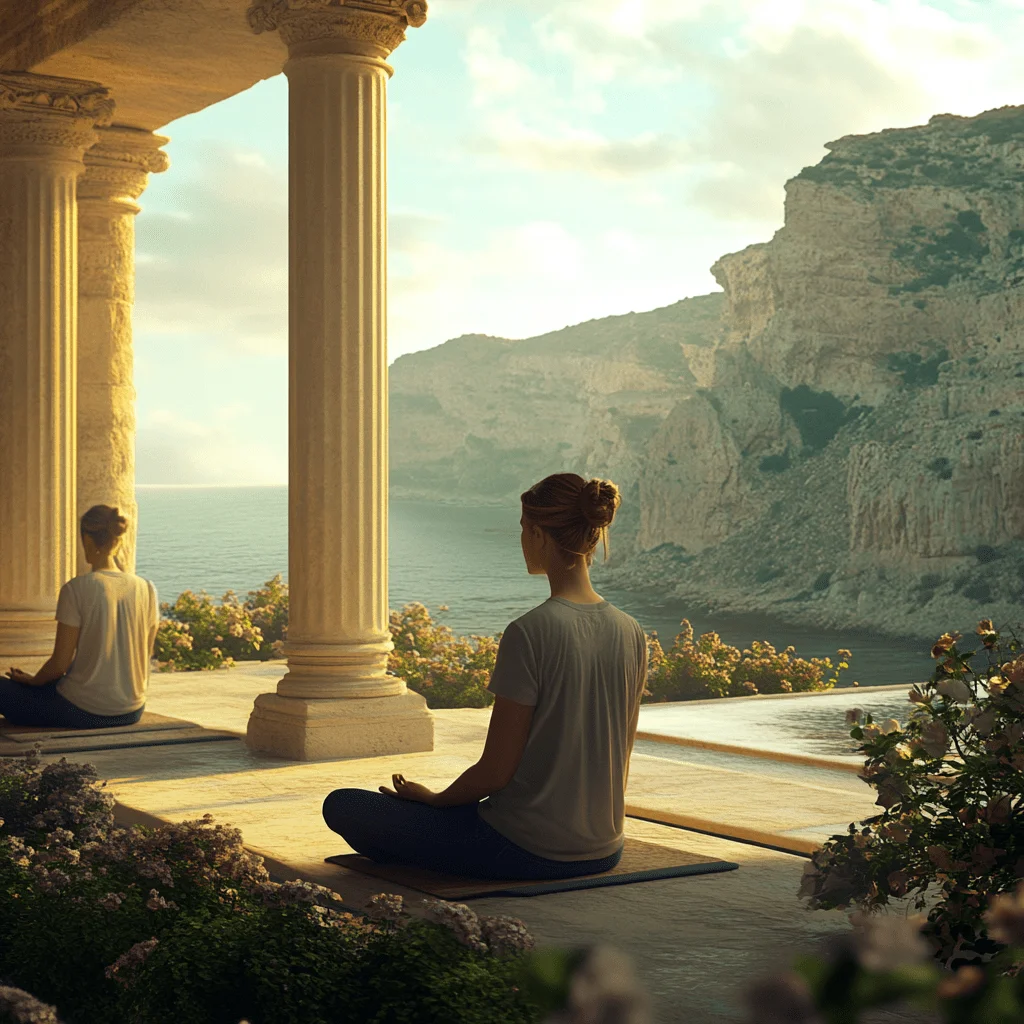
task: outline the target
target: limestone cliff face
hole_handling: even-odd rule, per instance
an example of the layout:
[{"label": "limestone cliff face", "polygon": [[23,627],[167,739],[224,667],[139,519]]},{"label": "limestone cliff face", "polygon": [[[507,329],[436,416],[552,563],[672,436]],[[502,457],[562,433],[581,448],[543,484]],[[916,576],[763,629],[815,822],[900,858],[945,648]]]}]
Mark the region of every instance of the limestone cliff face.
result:
[{"label": "limestone cliff face", "polygon": [[[640,518],[630,564],[618,570],[620,578],[674,585],[677,592],[725,609],[769,611],[795,620],[926,634],[983,613],[1013,621],[1024,619],[1024,191],[1024,107],[1007,107],[971,118],[940,115],[924,125],[829,143],[830,155],[786,184],[785,223],[772,240],[723,257],[712,268],[727,298],[720,341],[705,360],[701,390],[674,408],[651,440],[639,479]],[[674,550],[669,569],[656,565]]]},{"label": "limestone cliff face", "polygon": [[432,349],[397,358],[390,371],[391,491],[396,496],[428,495],[501,501],[514,500],[526,486],[552,472],[570,471],[610,477],[626,489],[636,482],[648,439],[681,398],[693,394],[697,383],[682,348],[699,353],[711,348],[720,324],[722,296],[718,294],[683,301],[660,310],[592,321],[539,337],[516,341],[480,336],[464,336]]},{"label": "limestone cliff face", "polygon": [[787,183],[784,225],[771,240],[722,257],[711,270],[724,291],[646,313],[595,321],[526,342],[468,336],[396,361],[392,378],[392,492],[511,498],[529,481],[561,468],[615,478],[628,494],[612,532],[612,561],[595,569],[595,579],[659,589],[722,611],[757,611],[801,623],[927,636],[989,617],[1003,624],[1024,620],[1024,107],[1007,107],[970,118],[938,115],[922,126],[841,139],[828,145],[829,155]]}]

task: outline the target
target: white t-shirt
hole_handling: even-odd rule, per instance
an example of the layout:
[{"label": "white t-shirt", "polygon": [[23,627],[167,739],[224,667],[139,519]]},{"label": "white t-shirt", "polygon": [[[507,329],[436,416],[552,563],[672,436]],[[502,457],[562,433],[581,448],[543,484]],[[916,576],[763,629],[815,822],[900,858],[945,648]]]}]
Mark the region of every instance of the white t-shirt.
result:
[{"label": "white t-shirt", "polygon": [[114,570],[94,570],[70,579],[60,590],[56,612],[56,621],[80,628],[76,654],[72,664],[57,686],[59,693],[81,709],[94,714],[116,716],[130,713],[144,706],[151,659],[150,634],[159,622],[159,604],[156,588],[151,582],[133,574]]}]

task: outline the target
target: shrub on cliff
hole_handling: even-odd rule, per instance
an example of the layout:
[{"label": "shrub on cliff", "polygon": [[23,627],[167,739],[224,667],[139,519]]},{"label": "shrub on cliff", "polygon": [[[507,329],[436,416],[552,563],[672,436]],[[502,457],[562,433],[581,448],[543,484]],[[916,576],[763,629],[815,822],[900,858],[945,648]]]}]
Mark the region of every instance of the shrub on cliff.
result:
[{"label": "shrub on cliff", "polygon": [[1004,640],[987,619],[976,627],[987,664],[975,670],[971,660],[980,652],[959,649],[960,634],[944,634],[933,647],[932,656],[939,662],[930,682],[910,689],[911,709],[906,724],[891,719],[880,725],[854,708],[847,715],[866,760],[862,778],[877,790],[881,813],[849,828],[849,834],[833,837],[811,860],[800,892],[815,906],[877,908],[896,898],[913,897],[919,910],[931,904],[925,933],[946,962],[985,957],[1000,948],[983,921],[983,910],[991,895],[1010,892],[1024,874],[1024,657],[1016,635]]}]

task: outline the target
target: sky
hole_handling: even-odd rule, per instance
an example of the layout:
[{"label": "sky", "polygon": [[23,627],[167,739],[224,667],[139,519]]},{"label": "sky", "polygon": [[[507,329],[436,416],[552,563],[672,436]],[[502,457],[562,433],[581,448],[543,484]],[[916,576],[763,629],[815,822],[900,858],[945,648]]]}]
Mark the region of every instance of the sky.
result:
[{"label": "sky", "polygon": [[[394,75],[388,85],[388,360],[471,332],[520,339],[607,315],[647,310],[718,289],[709,268],[722,255],[768,239],[783,223],[784,182],[825,155],[824,144],[841,136],[925,123],[935,113],[973,114],[1007,104],[1024,104],[1024,0],[482,0],[430,0],[428,20],[391,54]],[[137,280],[134,326],[138,426],[137,479],[140,484],[282,484],[287,482],[287,81],[282,74],[163,128],[172,168],[150,179],[136,224]]]}]

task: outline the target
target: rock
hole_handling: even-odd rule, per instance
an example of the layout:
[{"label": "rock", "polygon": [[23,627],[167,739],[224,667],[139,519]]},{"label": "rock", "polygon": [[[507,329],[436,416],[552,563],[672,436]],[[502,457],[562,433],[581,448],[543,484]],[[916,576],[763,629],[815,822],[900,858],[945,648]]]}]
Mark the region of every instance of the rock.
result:
[{"label": "rock", "polygon": [[564,469],[616,479],[627,496],[612,531],[613,558],[595,569],[595,581],[661,589],[721,611],[766,613],[793,623],[927,637],[952,628],[968,630],[981,616],[1012,625],[1024,619],[1024,105],[967,117],[936,115],[926,124],[829,142],[827,157],[786,183],[785,225],[770,240],[722,257],[711,268],[723,291],[648,313],[609,318],[526,341],[469,337],[397,360],[392,372],[392,493],[415,489],[508,499],[545,474]]}]

